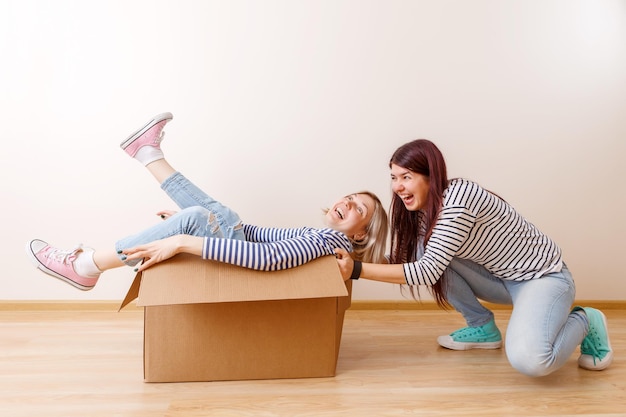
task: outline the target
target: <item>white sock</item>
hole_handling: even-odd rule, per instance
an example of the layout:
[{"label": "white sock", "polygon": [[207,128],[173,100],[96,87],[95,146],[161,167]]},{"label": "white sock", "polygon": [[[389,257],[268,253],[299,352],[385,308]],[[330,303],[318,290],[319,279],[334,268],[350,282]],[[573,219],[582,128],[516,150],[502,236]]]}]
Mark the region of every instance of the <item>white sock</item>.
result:
[{"label": "white sock", "polygon": [[90,248],[83,248],[82,252],[80,252],[75,260],[74,259],[73,265],[75,272],[79,275],[90,278],[98,278],[102,272],[98,268],[93,259],[94,250]]},{"label": "white sock", "polygon": [[136,159],[140,162],[145,166],[157,160],[164,159],[164,155],[160,147],[150,146],[144,146],[139,148],[134,157]]}]

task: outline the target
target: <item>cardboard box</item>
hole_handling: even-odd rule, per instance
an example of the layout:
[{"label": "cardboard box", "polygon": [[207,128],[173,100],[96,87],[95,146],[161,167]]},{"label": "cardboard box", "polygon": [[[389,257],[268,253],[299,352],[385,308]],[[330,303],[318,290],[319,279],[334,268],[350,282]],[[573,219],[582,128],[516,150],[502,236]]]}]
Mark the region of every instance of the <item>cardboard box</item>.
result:
[{"label": "cardboard box", "polygon": [[217,262],[203,260],[193,255],[178,255],[137,275],[120,309],[136,298],[138,306],[144,306],[144,381],[149,382],[172,382],[316,377],[335,376],[345,311],[350,305],[350,282],[344,283],[334,257],[327,256],[296,268],[273,272],[261,272]]}]

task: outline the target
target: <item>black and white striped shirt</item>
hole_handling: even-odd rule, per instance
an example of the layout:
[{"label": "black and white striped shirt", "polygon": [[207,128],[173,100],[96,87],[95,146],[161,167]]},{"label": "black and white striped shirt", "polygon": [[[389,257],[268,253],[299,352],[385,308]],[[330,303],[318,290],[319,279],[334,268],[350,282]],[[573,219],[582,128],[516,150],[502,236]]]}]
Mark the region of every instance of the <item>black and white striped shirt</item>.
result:
[{"label": "black and white striped shirt", "polygon": [[548,237],[542,233],[504,201],[473,182],[463,179],[456,179],[451,181],[444,193],[443,207],[424,252],[423,256],[416,262],[403,264],[407,284],[431,286],[441,277],[453,257],[457,257],[470,260],[484,267],[495,276],[502,279],[519,281],[539,278],[549,273],[561,271],[562,259],[561,249]]},{"label": "black and white striped shirt", "polygon": [[261,271],[273,271],[296,267],[323,256],[335,254],[334,249],[340,247],[352,253],[353,248],[347,236],[342,233],[330,228],[324,228],[320,229],[307,227],[297,228],[268,228],[244,224],[244,230],[245,240],[241,240],[217,238],[205,238],[202,253],[204,259],[219,261]]}]

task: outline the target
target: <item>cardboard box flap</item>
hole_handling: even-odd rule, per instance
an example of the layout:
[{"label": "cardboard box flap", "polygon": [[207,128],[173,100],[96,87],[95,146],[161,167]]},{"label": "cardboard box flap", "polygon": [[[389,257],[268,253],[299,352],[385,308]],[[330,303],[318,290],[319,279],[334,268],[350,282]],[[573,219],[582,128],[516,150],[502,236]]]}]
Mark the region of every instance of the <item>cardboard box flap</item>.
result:
[{"label": "cardboard box flap", "polygon": [[336,297],[347,297],[348,293],[334,256],[323,257],[298,267],[279,271],[267,272],[258,271],[218,262],[204,260],[196,256],[185,254],[180,254],[152,267],[144,272],[140,284],[137,305],[144,306],[231,302]]},{"label": "cardboard box flap", "polygon": [[138,297],[141,280],[141,273],[137,273],[127,293],[118,310],[118,312],[120,311],[127,305]]}]

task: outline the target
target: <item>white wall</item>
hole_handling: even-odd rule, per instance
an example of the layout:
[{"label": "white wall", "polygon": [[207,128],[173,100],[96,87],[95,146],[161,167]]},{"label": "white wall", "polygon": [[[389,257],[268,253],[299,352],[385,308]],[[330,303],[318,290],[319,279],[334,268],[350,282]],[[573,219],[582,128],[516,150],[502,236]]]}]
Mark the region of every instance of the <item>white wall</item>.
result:
[{"label": "white wall", "polygon": [[[576,276],[579,299],[626,300],[623,268],[625,219],[626,77],[626,2],[622,0],[418,1],[368,0],[290,1],[125,0],[89,1],[0,0],[0,117],[2,138],[0,173],[3,179],[0,300],[56,299],[121,299],[134,274],[127,268],[108,272],[92,292],[83,293],[37,272],[24,257],[24,242],[36,237],[64,247],[79,243],[109,249],[115,240],[158,221],[152,213],[172,206],[143,168],[120,151],[117,144],[154,113],[173,111],[163,148],[174,165],[216,197],[236,208],[247,222],[270,226],[321,226],[321,209],[347,193],[367,187],[389,204],[388,159],[397,146],[420,136],[435,141],[446,154],[450,175],[470,177],[502,195],[564,248],[565,258]],[[356,299],[401,299],[398,286],[359,281],[355,288]]]}]

